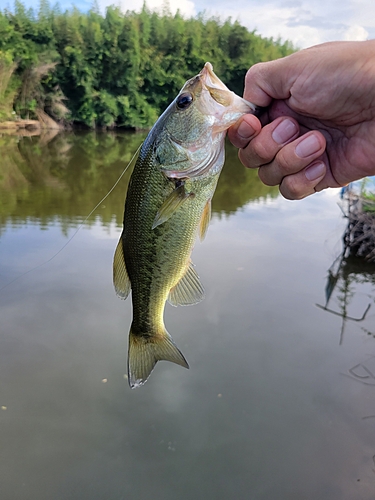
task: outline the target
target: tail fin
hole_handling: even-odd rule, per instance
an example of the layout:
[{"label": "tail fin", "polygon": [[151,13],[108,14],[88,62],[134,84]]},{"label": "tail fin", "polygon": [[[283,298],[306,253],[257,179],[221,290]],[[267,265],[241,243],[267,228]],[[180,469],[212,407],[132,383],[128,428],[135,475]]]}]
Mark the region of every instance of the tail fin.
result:
[{"label": "tail fin", "polygon": [[162,335],[148,336],[150,337],[136,335],[132,332],[132,328],[129,333],[128,366],[128,381],[131,388],[136,388],[144,384],[147,380],[153,369],[158,361],[165,360],[173,362],[188,369],[189,367],[187,361],[175,344],[173,340],[166,330]]}]

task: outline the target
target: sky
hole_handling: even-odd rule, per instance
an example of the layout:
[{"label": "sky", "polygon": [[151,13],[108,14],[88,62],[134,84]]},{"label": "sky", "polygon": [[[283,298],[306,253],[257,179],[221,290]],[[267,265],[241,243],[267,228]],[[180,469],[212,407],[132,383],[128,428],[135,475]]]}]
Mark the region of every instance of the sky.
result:
[{"label": "sky", "polygon": [[[182,14],[187,17],[193,16],[204,10],[208,16],[218,16],[224,20],[231,16],[233,21],[237,20],[251,31],[255,30],[260,35],[276,39],[280,37],[282,41],[290,40],[296,48],[305,48],[322,42],[337,40],[363,40],[375,38],[375,0],[237,0],[233,2],[221,0],[169,0],[170,9],[173,14],[178,8]],[[140,10],[144,0],[96,0],[103,14],[107,6],[113,4],[119,6],[124,10]],[[81,10],[86,11],[91,7],[93,0],[58,0],[62,9],[70,8],[73,4]],[[149,8],[161,8],[165,0],[145,0]],[[27,7],[38,7],[38,0],[22,0]],[[13,0],[0,0],[0,7],[12,6]],[[50,0],[51,4],[55,4],[55,0]]]}]

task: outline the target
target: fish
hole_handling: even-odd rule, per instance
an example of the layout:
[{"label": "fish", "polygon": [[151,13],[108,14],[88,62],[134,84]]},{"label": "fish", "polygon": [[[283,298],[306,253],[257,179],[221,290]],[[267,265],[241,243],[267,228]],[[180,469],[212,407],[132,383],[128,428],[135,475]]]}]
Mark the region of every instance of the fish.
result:
[{"label": "fish", "polygon": [[227,129],[246,113],[255,113],[255,106],[234,93],[214,74],[212,64],[207,62],[200,73],[186,82],[177,96],[155,123],[142,145],[130,179],[125,204],[123,230],[116,248],[113,263],[113,279],[115,291],[119,297],[126,299],[131,291],[133,316],[129,334],[128,357],[128,382],[132,389],[144,384],[158,361],[167,360],[189,369],[188,363],[164,326],[164,309],[167,301],[173,305],[194,305],[204,298],[204,290],[191,259],[191,254],[197,235],[203,240],[208,228],[211,216],[211,202],[224,162],[224,142]]}]

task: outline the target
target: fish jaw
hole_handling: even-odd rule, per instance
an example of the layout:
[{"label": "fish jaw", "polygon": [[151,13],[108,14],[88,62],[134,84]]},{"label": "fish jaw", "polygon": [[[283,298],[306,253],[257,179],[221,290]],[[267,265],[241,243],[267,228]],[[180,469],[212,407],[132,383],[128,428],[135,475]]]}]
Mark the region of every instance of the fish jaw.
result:
[{"label": "fish jaw", "polygon": [[[215,119],[213,127],[213,133],[225,131],[232,125],[242,116],[249,113],[255,114],[257,108],[255,105],[239,96],[229,89],[217,76],[213,71],[212,63],[206,62],[200,74],[200,76],[203,87],[206,91],[206,95],[202,98],[201,106],[202,112],[212,115]],[[207,91],[210,96],[208,100]]]}]

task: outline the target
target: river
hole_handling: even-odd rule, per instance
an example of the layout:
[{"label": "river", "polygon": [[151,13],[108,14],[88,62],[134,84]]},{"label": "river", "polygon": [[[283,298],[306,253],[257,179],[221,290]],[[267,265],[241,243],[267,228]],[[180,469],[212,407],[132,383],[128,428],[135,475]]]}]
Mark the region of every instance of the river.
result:
[{"label": "river", "polygon": [[213,218],[205,240],[194,247],[193,260],[206,291],[206,299],[193,307],[165,307],[165,325],[190,363],[190,371],[169,363],[158,363],[146,386],[131,391],[126,380],[127,336],[131,318],[131,301],[117,298],[112,285],[112,258],[122,227],[123,208],[129,172],[86,221],[87,215],[111,189],[145,135],[140,134],[90,133],[61,133],[53,137],[0,137],[0,476],[2,500],[66,500],[228,500],[373,500],[375,487],[375,269],[349,260],[330,268],[341,251],[345,220],[339,207],[339,191],[329,190],[295,203],[283,199],[276,188],[262,186],[255,171],[246,170],[238,161],[236,150],[228,145],[226,162],[213,203]]}]

